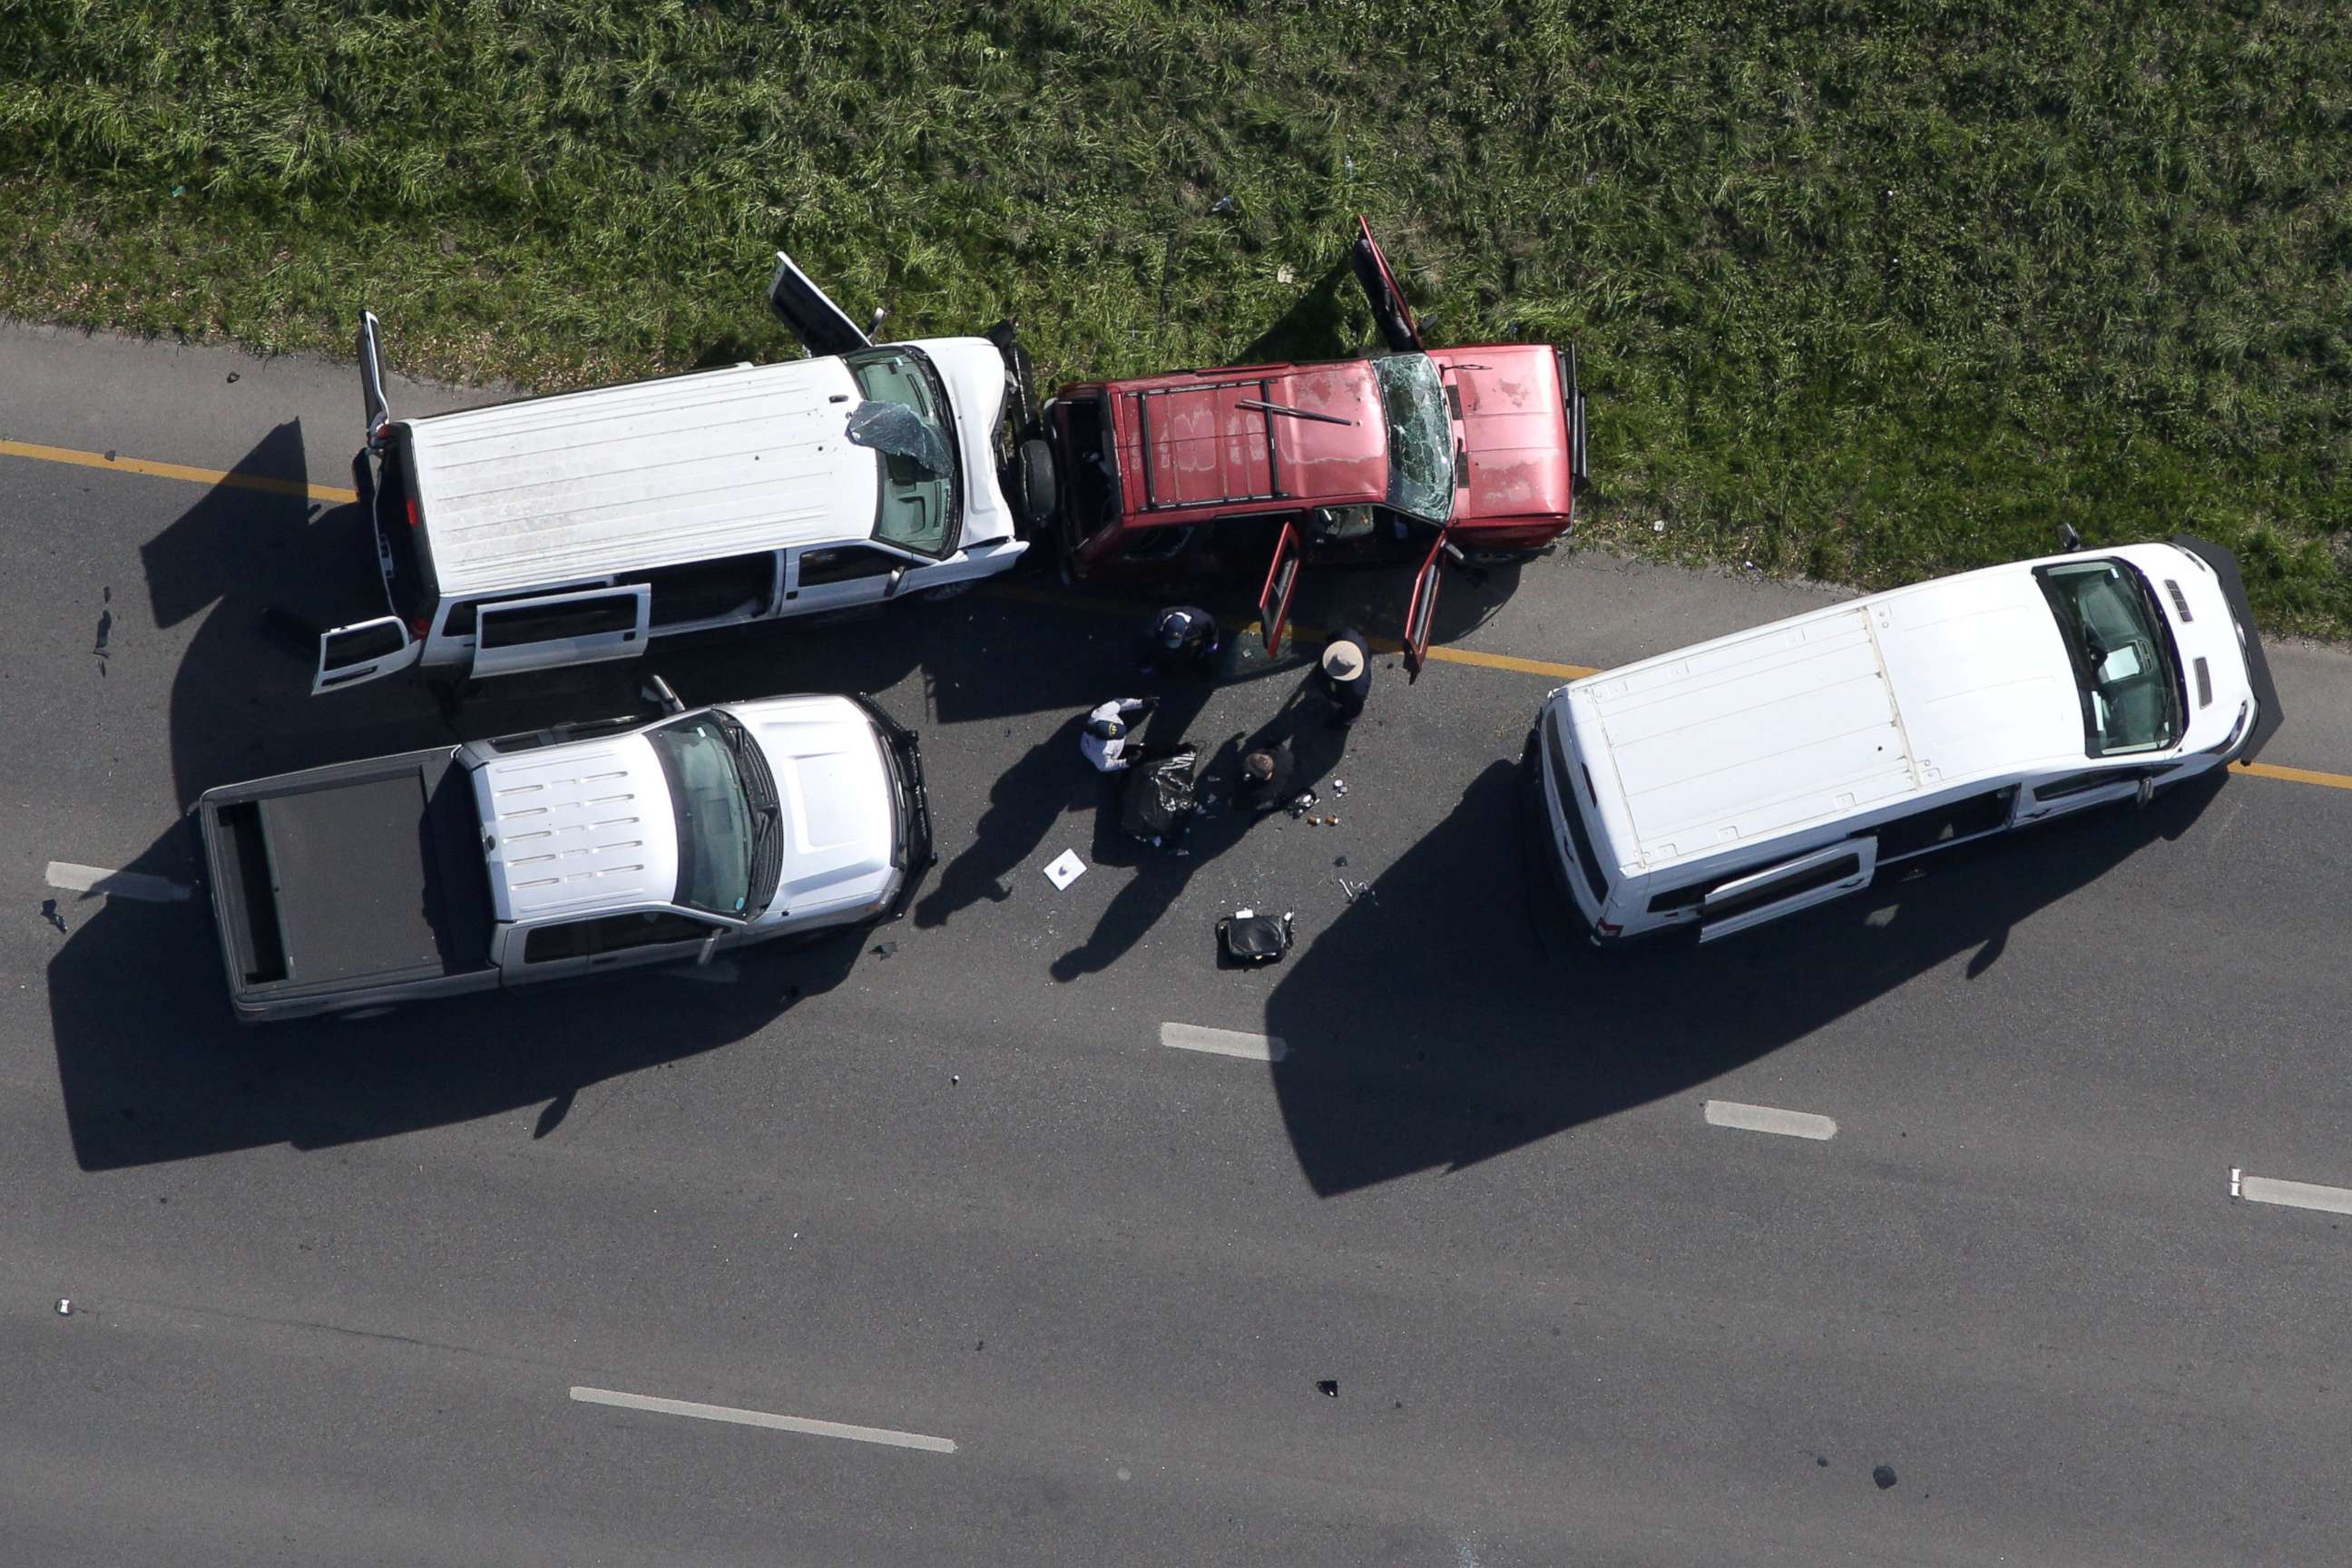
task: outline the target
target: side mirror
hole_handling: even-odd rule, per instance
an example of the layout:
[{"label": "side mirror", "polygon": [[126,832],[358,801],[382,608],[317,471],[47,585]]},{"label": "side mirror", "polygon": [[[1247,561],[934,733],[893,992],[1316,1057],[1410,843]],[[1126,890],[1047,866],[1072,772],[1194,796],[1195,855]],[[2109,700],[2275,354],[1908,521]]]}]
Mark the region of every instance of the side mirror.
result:
[{"label": "side mirror", "polygon": [[866,335],[870,339],[874,338],[878,332],[887,314],[886,308],[877,305],[872,313],[866,329]]},{"label": "side mirror", "polygon": [[715,931],[709,936],[706,937],[700,945],[696,961],[698,966],[708,965],[712,960],[720,933]]},{"label": "side mirror", "polygon": [[2143,776],[2138,783],[2136,797],[2136,805],[2144,809],[2151,803],[2156,790],[2156,783],[2153,776]]},{"label": "side mirror", "polygon": [[2061,522],[2060,527],[2060,540],[2062,552],[2071,553],[2082,549],[2082,541],[2076,530],[2070,523]]},{"label": "side mirror", "polygon": [[686,707],[664,678],[656,674],[649,677],[641,684],[640,696],[642,700],[658,707],[665,714],[673,715],[683,712]]},{"label": "side mirror", "polygon": [[886,600],[894,597],[899,590],[907,574],[907,567],[894,567],[888,575],[884,595]]}]

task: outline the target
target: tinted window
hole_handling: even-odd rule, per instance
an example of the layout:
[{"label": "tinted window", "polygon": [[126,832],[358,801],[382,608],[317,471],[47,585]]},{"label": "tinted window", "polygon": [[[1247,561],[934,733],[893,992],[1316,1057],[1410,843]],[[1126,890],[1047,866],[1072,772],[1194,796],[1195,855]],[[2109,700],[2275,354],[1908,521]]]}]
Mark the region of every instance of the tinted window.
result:
[{"label": "tinted window", "polygon": [[635,601],[628,595],[614,595],[520,609],[507,609],[496,604],[486,605],[479,620],[479,646],[489,648],[627,631],[636,626]]},{"label": "tinted window", "polygon": [[524,957],[526,963],[576,958],[646,946],[699,941],[719,928],[672,911],[649,911],[573,921],[535,929],[527,935]]},{"label": "tinted window", "polygon": [[763,552],[662,569],[634,575],[632,580],[651,585],[650,625],[659,627],[753,615],[767,607],[772,596],[776,567],[774,555]]},{"label": "tinted window", "polygon": [[804,550],[800,556],[796,587],[806,587],[884,575],[908,563],[869,548],[851,546]]},{"label": "tinted window", "polygon": [[1995,831],[2008,823],[2017,790],[2013,785],[1946,804],[1885,823],[1875,830],[1882,862],[1926,851],[1969,837]]},{"label": "tinted window", "polygon": [[1708,920],[1718,920],[1760,908],[1766,905],[1826,887],[1856,875],[1860,869],[1859,854],[1848,854],[1801,872],[1763,880],[1728,897],[1708,902],[1704,912]]},{"label": "tinted window", "polygon": [[593,952],[593,921],[583,921],[533,929],[527,935],[524,957],[526,963],[538,963],[587,956]]},{"label": "tinted window", "polygon": [[326,664],[329,668],[340,668],[394,654],[402,648],[404,641],[402,629],[398,626],[388,624],[366,627],[350,632],[331,634],[326,646]]}]

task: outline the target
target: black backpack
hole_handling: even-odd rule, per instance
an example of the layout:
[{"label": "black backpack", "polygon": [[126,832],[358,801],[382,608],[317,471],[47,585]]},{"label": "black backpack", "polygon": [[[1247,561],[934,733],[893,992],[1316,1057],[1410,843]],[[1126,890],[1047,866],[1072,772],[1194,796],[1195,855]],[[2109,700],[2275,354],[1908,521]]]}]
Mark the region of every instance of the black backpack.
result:
[{"label": "black backpack", "polygon": [[1217,921],[1217,931],[1223,954],[1235,963],[1253,966],[1279,961],[1293,942],[1293,916],[1288,911],[1278,917],[1260,914],[1244,908]]}]

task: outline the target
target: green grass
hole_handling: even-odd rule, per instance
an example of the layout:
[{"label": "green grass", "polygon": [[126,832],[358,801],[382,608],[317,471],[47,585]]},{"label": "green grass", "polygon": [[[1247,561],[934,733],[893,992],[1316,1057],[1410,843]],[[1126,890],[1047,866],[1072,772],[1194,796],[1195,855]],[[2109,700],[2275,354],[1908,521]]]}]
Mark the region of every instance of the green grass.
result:
[{"label": "green grass", "polygon": [[2336,0],[2148,6],[2060,0],[1752,5],[1019,0],[964,8],[884,0],[792,9],[515,0],[399,5],[0,1],[0,311],[152,332],[345,353],[362,303],[384,317],[394,362],[418,373],[560,386],[788,349],[758,299],[773,247],[790,249],[856,313],[885,302],[899,332],[971,331],[1016,314],[1047,376],[1132,372],[1237,355],[1332,274],[1356,210],[1369,212],[1443,342],[1522,335],[1583,345],[1601,503],[1585,536],[1632,549],[1874,584],[2049,549],[2061,519],[2095,542],[2198,530],[2237,547],[2271,627],[2351,636],[2352,10]]}]

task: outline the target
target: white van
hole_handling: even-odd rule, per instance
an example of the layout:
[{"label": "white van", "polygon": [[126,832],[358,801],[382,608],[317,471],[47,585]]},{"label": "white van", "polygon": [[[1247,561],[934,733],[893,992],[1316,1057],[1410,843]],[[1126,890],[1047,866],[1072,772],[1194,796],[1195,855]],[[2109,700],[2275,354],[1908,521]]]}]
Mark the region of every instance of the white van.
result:
[{"label": "white van", "polygon": [[1034,434],[1026,363],[1007,325],[990,334],[876,345],[781,252],[769,300],[816,357],[764,365],[749,364],[405,420],[393,419],[383,391],[376,318],[365,313],[359,337],[367,441],[353,468],[373,526],[389,613],[322,633],[313,694],[360,684],[413,666],[473,678],[641,656],[654,637],[868,605],[908,594],[949,595],[1013,566],[1025,551],[1034,506],[1051,510],[1051,457]]},{"label": "white van", "polygon": [[1552,691],[1538,717],[1534,744],[1559,877],[1597,943],[1692,926],[1702,943],[1866,887],[1878,869],[1948,846],[2152,792],[2254,753],[2279,724],[2279,709],[2234,560],[2226,550],[2187,537],[2002,565],[1867,596],[1587,678]]}]

